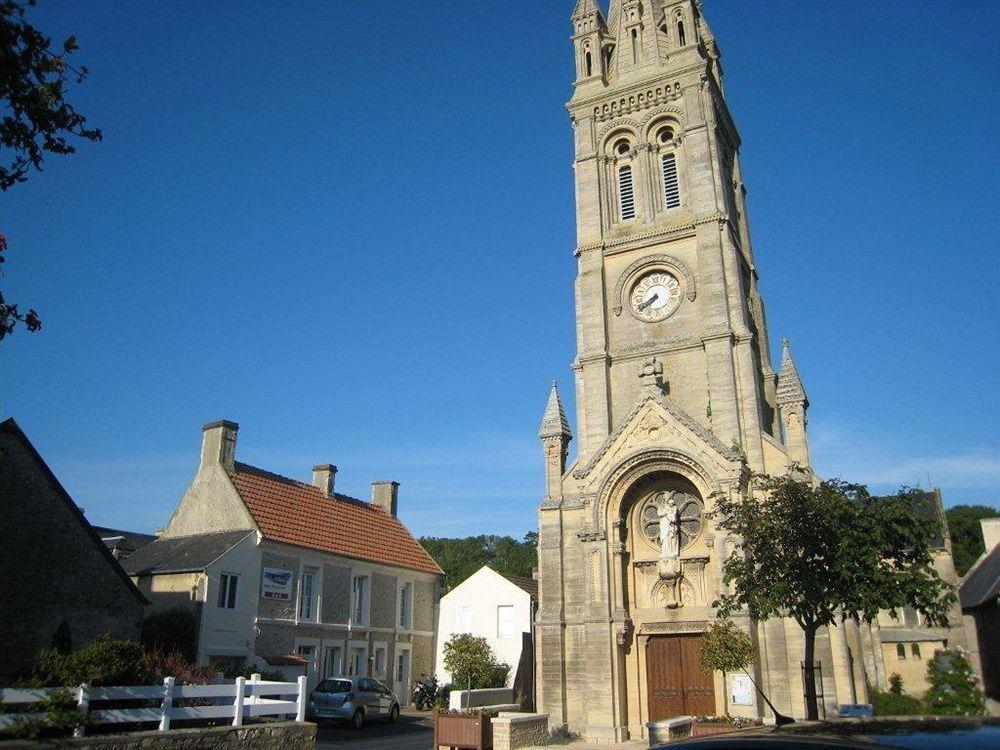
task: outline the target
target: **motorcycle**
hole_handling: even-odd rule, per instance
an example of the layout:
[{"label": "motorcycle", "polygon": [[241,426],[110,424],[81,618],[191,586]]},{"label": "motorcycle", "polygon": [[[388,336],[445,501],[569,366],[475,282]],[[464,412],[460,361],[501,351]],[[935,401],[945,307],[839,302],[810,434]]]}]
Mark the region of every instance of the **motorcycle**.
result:
[{"label": "motorcycle", "polygon": [[438,682],[435,677],[422,674],[421,680],[413,682],[413,700],[415,707],[419,710],[428,710],[433,707],[438,696]]}]

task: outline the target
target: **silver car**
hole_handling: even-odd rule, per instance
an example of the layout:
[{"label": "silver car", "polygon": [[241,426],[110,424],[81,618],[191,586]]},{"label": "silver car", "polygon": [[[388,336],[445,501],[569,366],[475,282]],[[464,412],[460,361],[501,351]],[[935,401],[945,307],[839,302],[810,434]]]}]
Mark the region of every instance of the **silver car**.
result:
[{"label": "silver car", "polygon": [[307,705],[307,719],[318,723],[324,721],[348,721],[354,729],[360,729],[369,718],[384,718],[391,722],[396,722],[400,712],[399,701],[390,689],[376,680],[365,677],[338,677],[323,679],[310,694]]}]

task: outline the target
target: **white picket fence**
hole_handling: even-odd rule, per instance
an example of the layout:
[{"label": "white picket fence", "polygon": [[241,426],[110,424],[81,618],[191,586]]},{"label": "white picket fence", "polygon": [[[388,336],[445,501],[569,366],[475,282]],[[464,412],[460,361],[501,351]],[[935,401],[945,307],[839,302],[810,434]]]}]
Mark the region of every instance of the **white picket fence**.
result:
[{"label": "white picket fence", "polygon": [[[218,718],[232,718],[232,726],[241,726],[245,718],[294,714],[298,722],[305,722],[307,693],[306,676],[300,676],[296,682],[281,682],[263,681],[257,673],[248,680],[240,676],[233,684],[176,685],[173,677],[166,677],[162,685],[113,687],[94,687],[84,684],[68,690],[75,695],[79,711],[89,716],[93,724],[142,723],[157,723],[160,731],[169,731],[172,721]],[[0,689],[0,704],[31,704],[43,700],[59,688]],[[136,700],[157,701],[160,705],[140,708],[109,708],[90,710],[91,702],[130,701]],[[0,713],[0,730],[18,719],[41,718],[40,714]],[[183,699],[229,699],[214,705],[175,706],[174,702]],[[82,736],[82,728],[75,733]]]}]

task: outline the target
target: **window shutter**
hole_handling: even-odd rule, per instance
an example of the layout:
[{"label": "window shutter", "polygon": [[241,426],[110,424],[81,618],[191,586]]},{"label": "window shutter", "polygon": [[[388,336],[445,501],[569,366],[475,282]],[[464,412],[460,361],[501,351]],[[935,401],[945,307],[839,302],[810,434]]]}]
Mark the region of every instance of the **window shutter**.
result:
[{"label": "window shutter", "polygon": [[680,205],[680,195],[675,154],[665,154],[662,158],[662,171],[665,206],[667,209],[678,208]]},{"label": "window shutter", "polygon": [[635,218],[635,201],[633,185],[632,169],[631,166],[624,166],[619,169],[619,196],[621,221],[631,220]]}]

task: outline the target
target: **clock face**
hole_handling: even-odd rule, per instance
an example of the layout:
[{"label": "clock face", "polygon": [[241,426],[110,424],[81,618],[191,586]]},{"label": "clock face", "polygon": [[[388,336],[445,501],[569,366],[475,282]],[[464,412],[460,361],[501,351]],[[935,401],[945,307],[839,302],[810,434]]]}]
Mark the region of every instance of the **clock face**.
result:
[{"label": "clock face", "polygon": [[642,276],[633,288],[631,295],[631,305],[633,313],[638,319],[645,321],[659,321],[664,319],[674,312],[679,305],[681,296],[680,284],[674,276],[666,272],[660,271],[655,271]]}]

